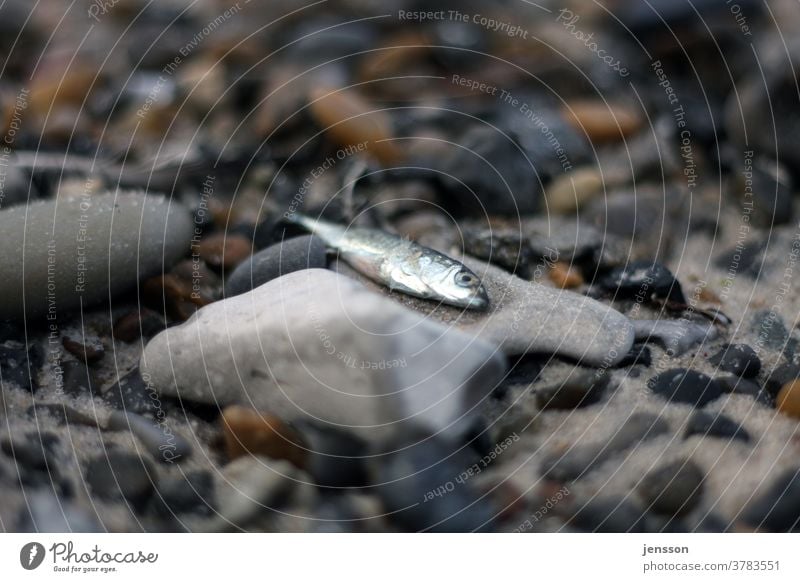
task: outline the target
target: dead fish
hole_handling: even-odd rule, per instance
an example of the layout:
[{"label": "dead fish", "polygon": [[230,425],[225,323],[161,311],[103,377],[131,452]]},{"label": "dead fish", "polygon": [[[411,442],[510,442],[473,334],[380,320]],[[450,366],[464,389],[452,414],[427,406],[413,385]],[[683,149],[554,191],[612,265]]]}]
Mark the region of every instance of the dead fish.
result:
[{"label": "dead fish", "polygon": [[489,306],[489,298],[478,276],[461,263],[443,254],[409,240],[375,229],[359,227],[345,227],[296,214],[286,215],[286,220],[301,227],[319,237],[330,247],[336,250],[344,261],[363,275],[394,290],[413,296],[437,301],[458,307],[482,310]]}]

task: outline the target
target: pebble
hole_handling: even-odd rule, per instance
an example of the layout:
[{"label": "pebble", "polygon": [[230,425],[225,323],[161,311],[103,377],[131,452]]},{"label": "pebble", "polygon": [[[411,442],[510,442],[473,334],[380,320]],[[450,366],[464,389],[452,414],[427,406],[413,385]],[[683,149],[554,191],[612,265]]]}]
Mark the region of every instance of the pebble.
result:
[{"label": "pebble", "polygon": [[743,344],[731,344],[725,346],[716,354],[709,359],[710,363],[716,366],[721,370],[731,373],[744,378],[753,378],[758,375],[761,368],[761,362],[754,350],[750,346]]},{"label": "pebble", "polygon": [[[87,198],[63,198],[0,210],[0,230],[3,234],[3,243],[0,247],[0,293],[5,299],[0,305],[0,318],[22,318],[24,300],[27,317],[43,316],[55,307],[55,314],[66,314],[82,305],[86,308],[130,289],[137,281],[171,264],[188,251],[193,227],[188,211],[178,203],[159,196],[129,192],[117,194],[98,194]],[[48,299],[48,274],[50,270],[56,299],[52,306]]]},{"label": "pebble", "polygon": [[293,429],[277,417],[240,406],[234,405],[224,408],[220,419],[226,451],[230,460],[247,455],[261,455],[280,460],[288,460],[301,469],[307,465],[307,451],[302,437]]},{"label": "pebble", "polygon": [[495,511],[488,501],[477,492],[469,480],[457,481],[464,471],[474,465],[474,460],[463,455],[463,450],[454,454],[450,446],[434,438],[406,447],[399,447],[393,452],[377,457],[377,492],[390,519],[400,525],[406,530],[418,532],[485,532],[491,530]]},{"label": "pebble", "polygon": [[141,338],[148,338],[165,329],[166,325],[165,317],[145,307],[139,307],[141,309],[125,314],[114,324],[112,338],[128,343],[132,343]]},{"label": "pebble", "polygon": [[113,411],[109,417],[106,426],[106,430],[117,431],[129,431],[134,434],[152,456],[161,462],[170,464],[183,461],[192,454],[192,446],[187,440],[175,432],[165,422],[158,422],[130,412]]},{"label": "pebble", "polygon": [[223,232],[209,235],[203,238],[195,247],[198,255],[212,270],[219,272],[232,270],[252,255],[253,242],[245,236]]},{"label": "pebble", "polygon": [[123,499],[132,504],[133,508],[141,509],[146,505],[154,491],[156,475],[153,468],[148,461],[133,453],[117,450],[108,450],[105,454],[95,457],[87,463],[82,477],[94,495],[103,499],[112,500]]},{"label": "pebble", "polygon": [[668,516],[682,516],[690,512],[698,505],[703,493],[704,474],[695,463],[689,460],[681,459],[666,464],[647,473],[637,487],[639,494],[650,510],[656,513]]},{"label": "pebble", "polygon": [[749,503],[743,512],[742,517],[743,522],[760,530],[783,533],[796,532],[800,531],[800,468],[793,468],[782,473],[766,491]]},{"label": "pebble", "polygon": [[402,152],[393,140],[392,121],[379,105],[373,106],[352,90],[338,90],[322,87],[311,90],[309,109],[312,116],[317,123],[335,143],[345,148],[356,148],[361,151],[362,144],[366,144],[366,150],[377,160],[384,165],[394,165],[402,159]]},{"label": "pebble", "polygon": [[148,383],[144,381],[138,367],[137,367],[118,380],[115,384],[104,393],[103,397],[111,406],[119,410],[143,414],[150,414],[155,413],[158,406],[155,391]]},{"label": "pebble", "polygon": [[369,484],[366,461],[369,457],[370,449],[366,441],[346,431],[309,421],[302,420],[297,423],[307,444],[307,471],[319,487],[339,489],[346,488],[362,488]]},{"label": "pebble", "polygon": [[696,407],[701,407],[721,396],[724,392],[719,383],[707,375],[691,370],[678,368],[662,372],[648,381],[648,387],[656,394],[672,402],[690,404]]},{"label": "pebble", "polygon": [[737,423],[728,417],[722,414],[713,414],[702,411],[695,411],[691,416],[687,424],[685,436],[687,438],[695,435],[699,435],[705,437],[711,437],[740,440],[746,442],[750,442],[750,436],[748,432]]},{"label": "pebble", "polygon": [[156,312],[166,314],[171,318],[183,322],[193,315],[198,308],[208,304],[211,300],[196,292],[191,281],[185,280],[173,274],[169,273],[164,275],[159,275],[146,280],[142,286],[142,301]]},{"label": "pebble", "polygon": [[599,144],[620,141],[638,131],[643,125],[643,117],[635,113],[631,107],[607,103],[602,101],[587,101],[572,101],[567,103],[564,108],[565,116],[578,132],[585,133],[592,143]]},{"label": "pebble", "polygon": [[654,342],[664,348],[668,355],[674,357],[682,355],[696,345],[716,339],[718,332],[714,325],[709,322],[703,324],[691,322],[683,319],[679,320],[662,320],[633,320],[636,341],[643,342]]},{"label": "pebble", "polygon": [[39,436],[34,434],[30,439],[20,439],[14,440],[5,436],[0,442],[0,449],[20,466],[36,470],[47,470],[51,466],[53,471],[57,470],[58,464],[48,450],[43,441]]},{"label": "pebble", "polygon": [[605,443],[589,446],[577,445],[565,452],[553,454],[545,459],[541,468],[541,473],[549,479],[560,481],[571,481],[581,478],[598,466],[615,455],[641,442],[663,435],[669,431],[669,425],[658,416],[640,412],[632,414],[620,428]]},{"label": "pebble", "polygon": [[534,212],[540,207],[541,187],[535,171],[511,135],[501,133],[498,129],[482,124],[471,127],[458,140],[458,146],[452,146],[448,154],[441,162],[439,180],[448,196],[445,206],[454,213],[464,214],[517,216]]},{"label": "pebble", "polygon": [[214,481],[212,475],[207,471],[194,471],[178,477],[164,479],[158,483],[156,495],[152,497],[152,504],[156,513],[165,517],[172,517],[179,515],[192,514],[202,516],[208,516],[212,514],[215,502],[214,495]]},{"label": "pebble", "polygon": [[583,277],[575,267],[567,263],[557,262],[552,267],[548,273],[548,278],[557,288],[564,289],[575,289],[581,287],[584,283]]},{"label": "pebble", "polygon": [[781,364],[774,368],[764,383],[764,387],[768,393],[775,397],[779,394],[780,390],[786,385],[796,380],[800,379],[800,366],[791,362]]},{"label": "pebble", "polygon": [[284,242],[275,244],[257,253],[241,264],[230,274],[225,283],[225,297],[231,297],[248,292],[276,278],[302,269],[325,268],[327,261],[327,250],[323,240],[311,235],[290,239]]},{"label": "pebble", "polygon": [[62,339],[62,344],[69,353],[77,358],[87,364],[92,364],[101,360],[105,353],[105,349],[101,341],[97,338],[86,338],[80,339],[65,335]]},{"label": "pebble", "polygon": [[63,388],[64,392],[75,396],[79,396],[84,394],[95,395],[99,395],[99,382],[94,371],[84,363],[79,361],[66,361],[61,363]]},{"label": "pebble", "polygon": [[582,167],[565,174],[558,176],[546,187],[545,192],[548,211],[561,214],[569,214],[580,208],[587,202],[600,195],[603,191],[604,184],[601,172],[596,167]]},{"label": "pebble", "polygon": [[[173,327],[153,338],[144,350],[140,366],[162,395],[179,396],[184,400],[220,405],[245,403],[289,420],[308,417],[376,439],[410,424],[436,433],[442,431],[456,436],[468,430],[475,415],[474,405],[487,397],[503,376],[505,360],[494,345],[422,317],[334,272],[311,268],[282,276],[247,293],[208,305],[183,325]],[[197,366],[197,353],[204,353],[204,366]]]},{"label": "pebble", "polygon": [[637,365],[648,367],[652,366],[652,353],[649,347],[643,344],[639,343],[634,345],[630,352],[621,361],[617,363],[616,367],[627,367]]},{"label": "pebble", "polygon": [[771,408],[774,404],[774,400],[772,396],[753,381],[738,377],[738,376],[729,375],[727,376],[715,376],[715,379],[720,385],[726,393],[733,394],[750,396],[757,402]]},{"label": "pebble", "polygon": [[463,228],[463,247],[466,254],[488,261],[524,279],[529,279],[532,274],[532,264],[535,259],[534,254],[527,239],[520,231],[491,228]]},{"label": "pebble", "polygon": [[569,520],[570,525],[584,532],[599,533],[646,533],[646,512],[634,502],[627,498],[609,497],[591,499],[580,506],[580,507]]},{"label": "pebble", "polygon": [[555,409],[572,409],[584,407],[598,402],[602,397],[609,382],[609,376],[603,371],[596,371],[577,368],[573,371],[569,372],[566,378],[558,384],[535,389],[537,404],[542,410]]},{"label": "pebble", "polygon": [[794,418],[800,420],[800,381],[796,380],[784,385],[777,394],[776,401],[776,408],[781,412],[786,415]]},{"label": "pebble", "polygon": [[23,508],[13,531],[23,533],[47,533],[64,534],[64,532],[77,533],[107,533],[93,514],[86,511],[77,504],[56,496],[46,489],[38,489],[28,494],[28,501]]},{"label": "pebble", "polygon": [[605,292],[613,295],[619,299],[635,299],[640,296],[644,301],[652,298],[685,304],[686,300],[680,284],[669,270],[661,264],[650,261],[634,261],[625,266],[613,269],[609,274],[599,280],[597,284]]}]

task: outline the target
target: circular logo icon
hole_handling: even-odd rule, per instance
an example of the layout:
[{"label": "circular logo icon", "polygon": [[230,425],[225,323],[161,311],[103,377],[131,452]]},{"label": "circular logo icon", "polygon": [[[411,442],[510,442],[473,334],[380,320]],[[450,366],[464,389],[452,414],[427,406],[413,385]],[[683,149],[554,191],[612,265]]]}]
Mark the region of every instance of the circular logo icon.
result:
[{"label": "circular logo icon", "polygon": [[23,546],[20,552],[20,562],[23,568],[27,570],[33,570],[40,566],[45,557],[45,549],[43,545],[37,542],[29,542]]}]

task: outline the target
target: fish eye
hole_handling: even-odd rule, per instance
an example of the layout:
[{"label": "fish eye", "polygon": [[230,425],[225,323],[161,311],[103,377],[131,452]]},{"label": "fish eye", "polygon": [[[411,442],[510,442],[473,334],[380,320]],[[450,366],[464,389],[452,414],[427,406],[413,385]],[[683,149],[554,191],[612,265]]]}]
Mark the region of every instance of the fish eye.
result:
[{"label": "fish eye", "polygon": [[461,271],[455,275],[455,282],[460,286],[468,287],[473,285],[477,283],[478,279],[475,275],[469,272],[465,271]]}]

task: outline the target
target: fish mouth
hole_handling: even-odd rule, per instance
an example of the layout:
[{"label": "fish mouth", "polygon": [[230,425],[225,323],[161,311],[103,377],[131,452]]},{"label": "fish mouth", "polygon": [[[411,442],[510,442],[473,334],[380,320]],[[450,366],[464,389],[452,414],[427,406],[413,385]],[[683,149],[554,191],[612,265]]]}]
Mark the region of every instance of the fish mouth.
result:
[{"label": "fish mouth", "polygon": [[485,292],[486,291],[482,291],[466,299],[463,304],[464,307],[471,309],[483,311],[489,307],[490,302],[488,296]]}]

